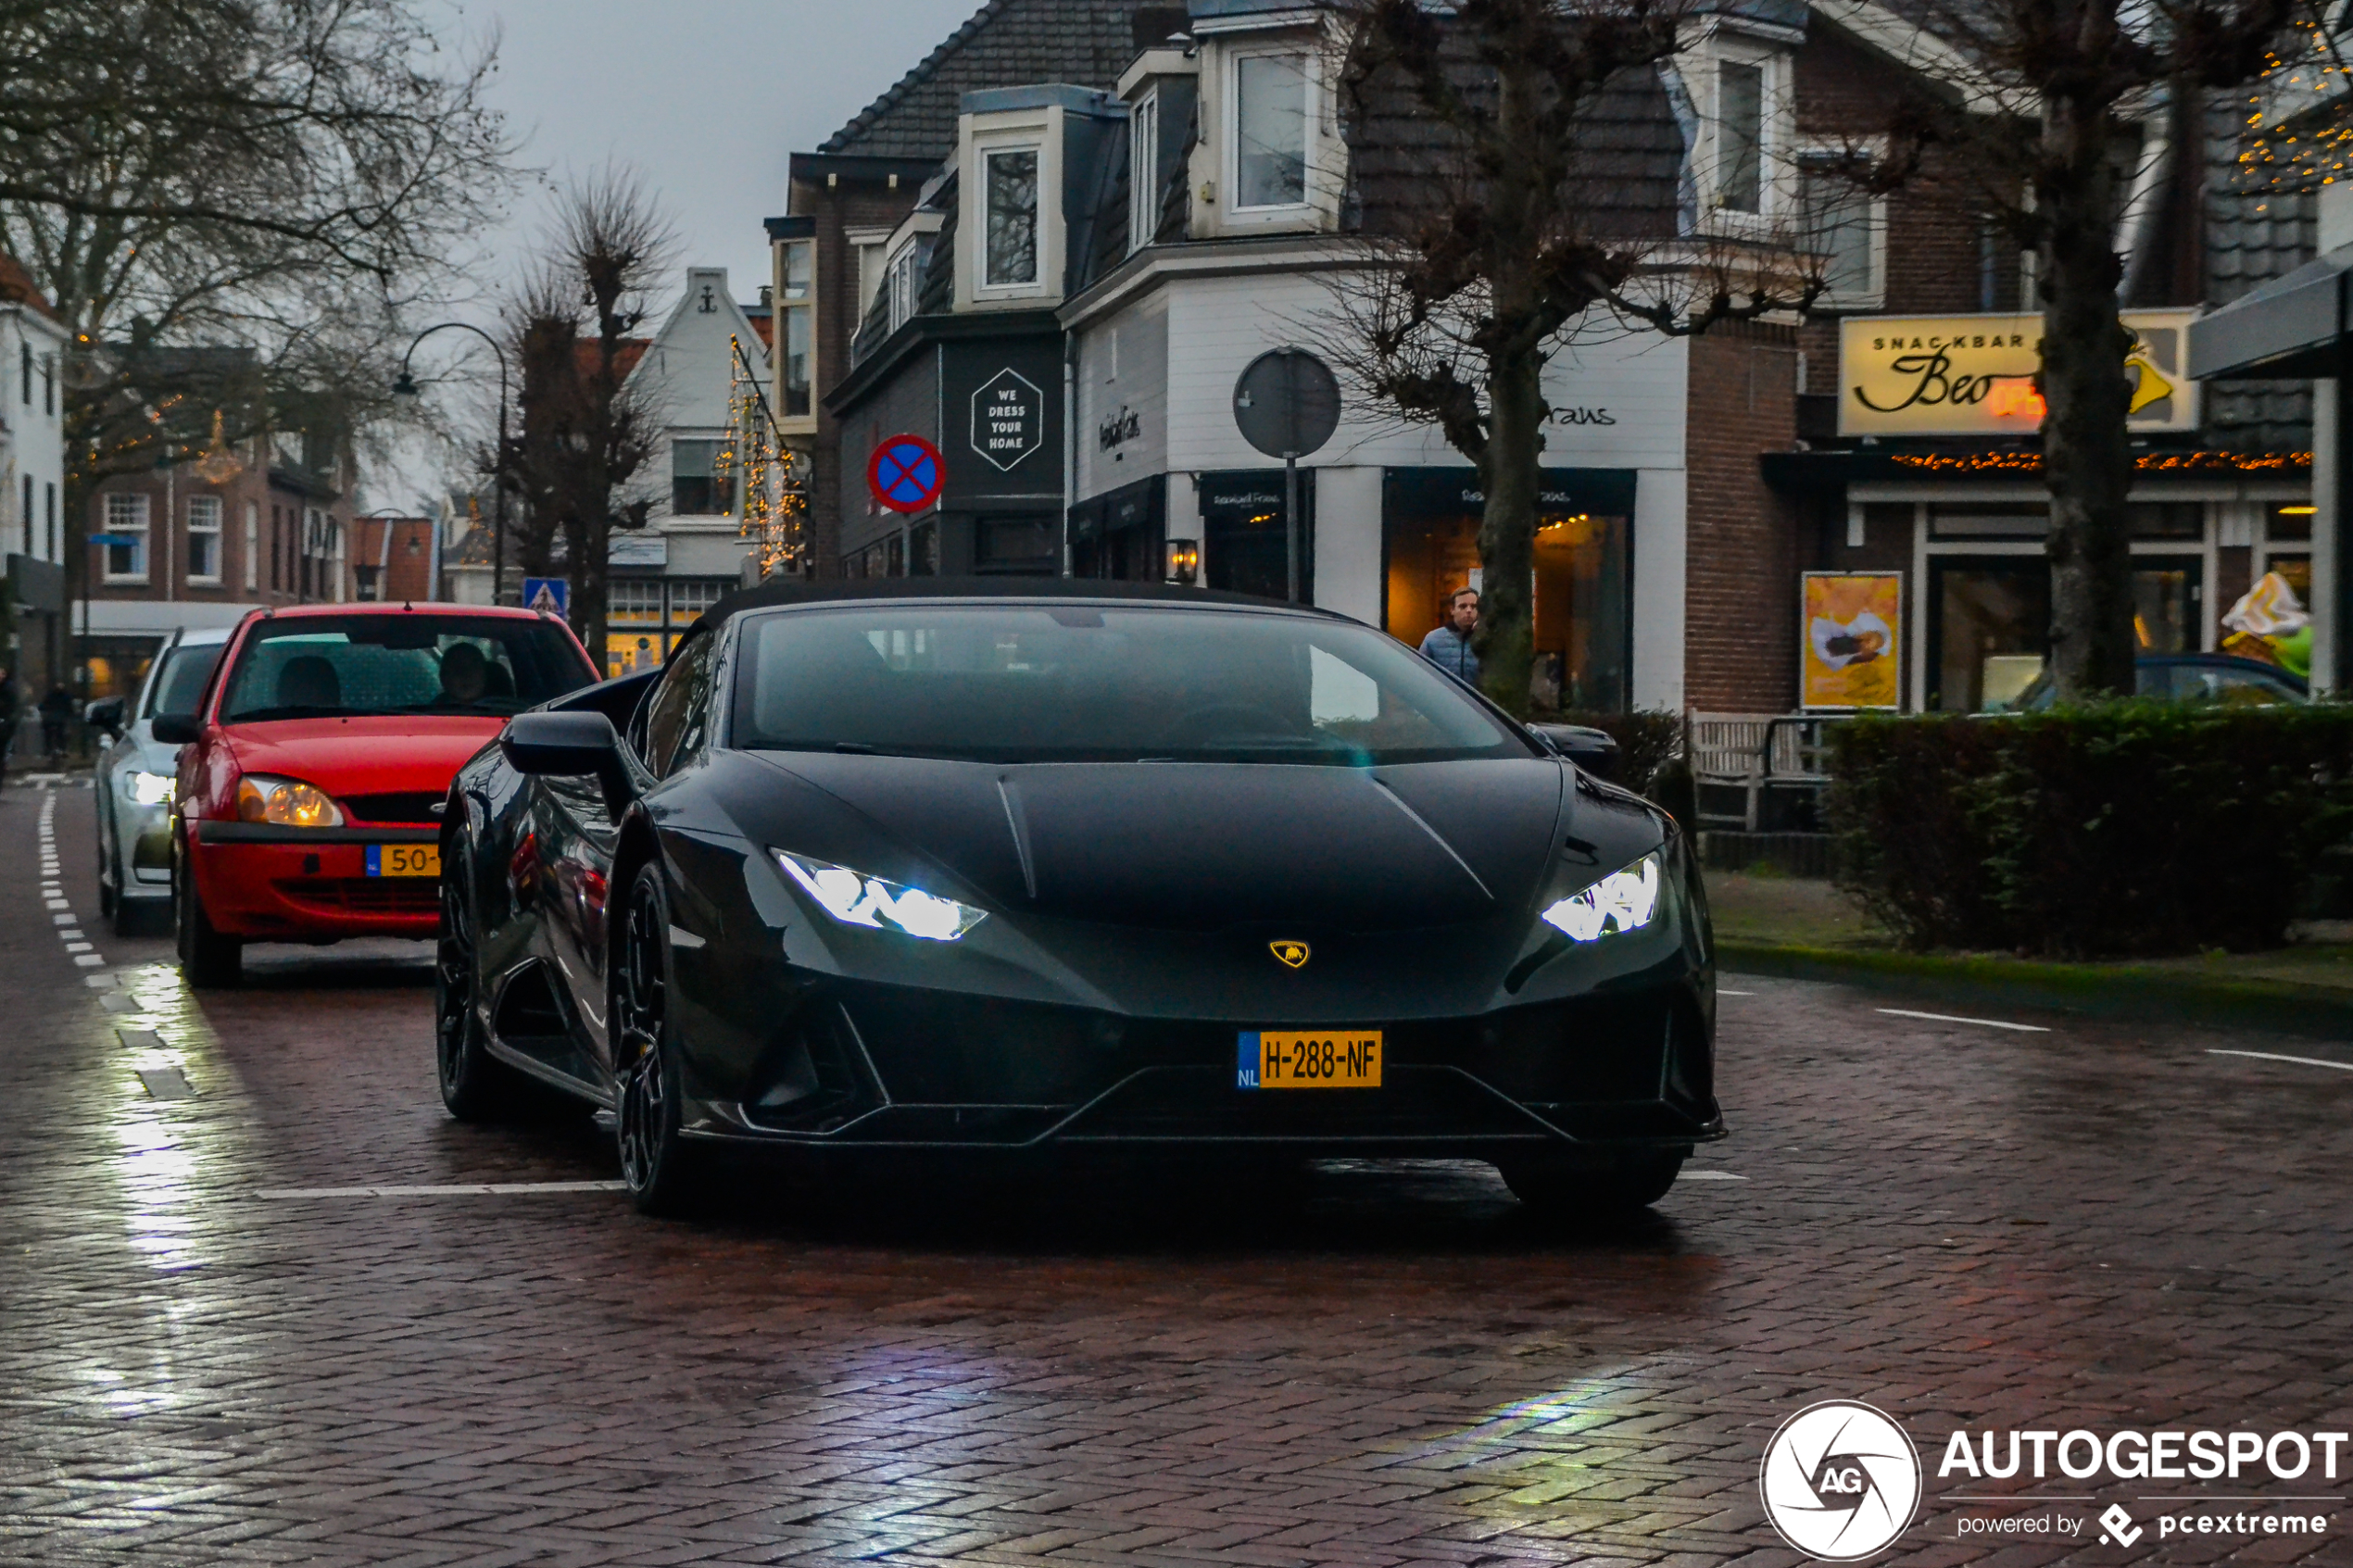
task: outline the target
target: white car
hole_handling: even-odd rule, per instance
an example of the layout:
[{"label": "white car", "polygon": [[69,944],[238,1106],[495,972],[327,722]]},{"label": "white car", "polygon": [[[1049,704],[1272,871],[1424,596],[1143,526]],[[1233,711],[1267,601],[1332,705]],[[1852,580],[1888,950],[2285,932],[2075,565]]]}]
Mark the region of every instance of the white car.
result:
[{"label": "white car", "polygon": [[193,714],[231,633],[226,628],[174,632],[157,657],[134,699],[117,698],[91,705],[89,721],[114,736],[98,758],[95,771],[97,864],[101,905],[118,935],[130,935],[168,923],[170,895],[170,816],[179,747],[156,742],[151,728],[158,713]]}]

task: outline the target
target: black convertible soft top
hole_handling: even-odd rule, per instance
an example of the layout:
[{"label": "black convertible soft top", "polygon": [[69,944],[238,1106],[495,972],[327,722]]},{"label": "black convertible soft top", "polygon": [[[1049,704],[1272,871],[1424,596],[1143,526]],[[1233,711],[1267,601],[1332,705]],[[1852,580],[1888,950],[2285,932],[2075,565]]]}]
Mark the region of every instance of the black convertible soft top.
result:
[{"label": "black convertible soft top", "polygon": [[829,602],[881,599],[997,598],[1071,598],[1226,605],[1259,608],[1290,609],[1338,618],[1334,612],[1250,595],[1152,583],[1092,579],[1006,576],[1002,577],[928,577],[873,579],[779,580],[730,593],[704,612],[690,630],[715,629],[732,616],[754,609]]}]

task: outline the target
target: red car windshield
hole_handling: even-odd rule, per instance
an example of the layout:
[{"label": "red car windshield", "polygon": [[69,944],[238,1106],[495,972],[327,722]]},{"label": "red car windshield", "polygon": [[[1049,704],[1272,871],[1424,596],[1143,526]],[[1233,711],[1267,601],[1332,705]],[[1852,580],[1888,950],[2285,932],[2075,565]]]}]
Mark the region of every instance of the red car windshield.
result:
[{"label": "red car windshield", "polygon": [[501,617],[408,614],[337,617],[285,617],[254,626],[243,643],[226,684],[219,721],[228,722],[393,714],[510,715],[591,684],[596,677],[564,629],[548,621]]}]

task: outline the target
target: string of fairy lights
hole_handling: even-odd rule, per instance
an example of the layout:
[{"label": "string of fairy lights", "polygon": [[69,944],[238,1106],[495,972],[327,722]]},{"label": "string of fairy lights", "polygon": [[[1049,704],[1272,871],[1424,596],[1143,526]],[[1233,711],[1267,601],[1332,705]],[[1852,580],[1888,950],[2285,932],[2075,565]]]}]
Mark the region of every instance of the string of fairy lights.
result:
[{"label": "string of fairy lights", "polygon": [[2347,64],[2335,35],[2315,19],[2305,16],[2293,25],[2298,40],[2268,56],[2265,69],[2249,91],[2246,137],[2239,157],[2241,189],[2252,194],[2305,193],[2353,175],[2353,118],[2347,115],[2347,91],[2353,88],[2353,65]]},{"label": "string of fairy lights", "polygon": [[757,371],[745,352],[740,339],[731,335],[731,381],[728,428],[717,456],[716,477],[723,486],[735,478],[739,500],[739,538],[753,545],[760,578],[804,572],[810,553],[806,460],[783,444]]}]

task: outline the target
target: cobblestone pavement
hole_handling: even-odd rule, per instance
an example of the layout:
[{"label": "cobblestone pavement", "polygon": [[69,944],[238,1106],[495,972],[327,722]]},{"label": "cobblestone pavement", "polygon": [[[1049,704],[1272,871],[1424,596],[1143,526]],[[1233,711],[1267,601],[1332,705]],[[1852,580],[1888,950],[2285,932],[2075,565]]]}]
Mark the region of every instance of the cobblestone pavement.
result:
[{"label": "cobblestone pavement", "polygon": [[[1954,1428],[2348,1428],[2353,1346],[2347,1275],[2353,1073],[2216,1049],[2353,1062],[2353,1047],[2043,1018],[2041,1034],[1889,1014],[1866,992],[1733,977],[1725,984],[1721,1082],[1735,1130],[1644,1222],[1610,1235],[1547,1234],[1479,1166],[1326,1167],[1276,1193],[1151,1184],[944,1183],[918,1215],[811,1219],[807,1196],[781,1189],[699,1224],[639,1220],[608,1189],[615,1170],[607,1137],[582,1118],[486,1131],[446,1120],[434,1092],[421,949],[258,950],[246,990],[196,1000],[180,987],[163,940],[117,941],[95,920],[88,790],[6,789],[0,813],[0,1562],[48,1564],[835,1562],[1314,1565],[1794,1562],[1761,1513],[1756,1467],[1773,1427],[1814,1399],[1868,1399],[1905,1424],[1923,1451],[1929,1500],[1890,1560],[1913,1562],[2353,1562],[2353,1507],[2327,1500],[2322,1538],[2160,1537],[2145,1497],[2213,1486],[2046,1482],[2092,1500],[1972,1508],[1951,1493],[2025,1487],[1936,1475]],[[1961,1535],[1966,1520],[2093,1515],[2114,1501],[2137,1513],[2137,1545]],[[2349,1486],[2309,1476],[2219,1491],[2336,1498]],[[62,897],[41,887],[43,813],[53,813]],[[523,1190],[316,1195],[474,1184]]]}]

